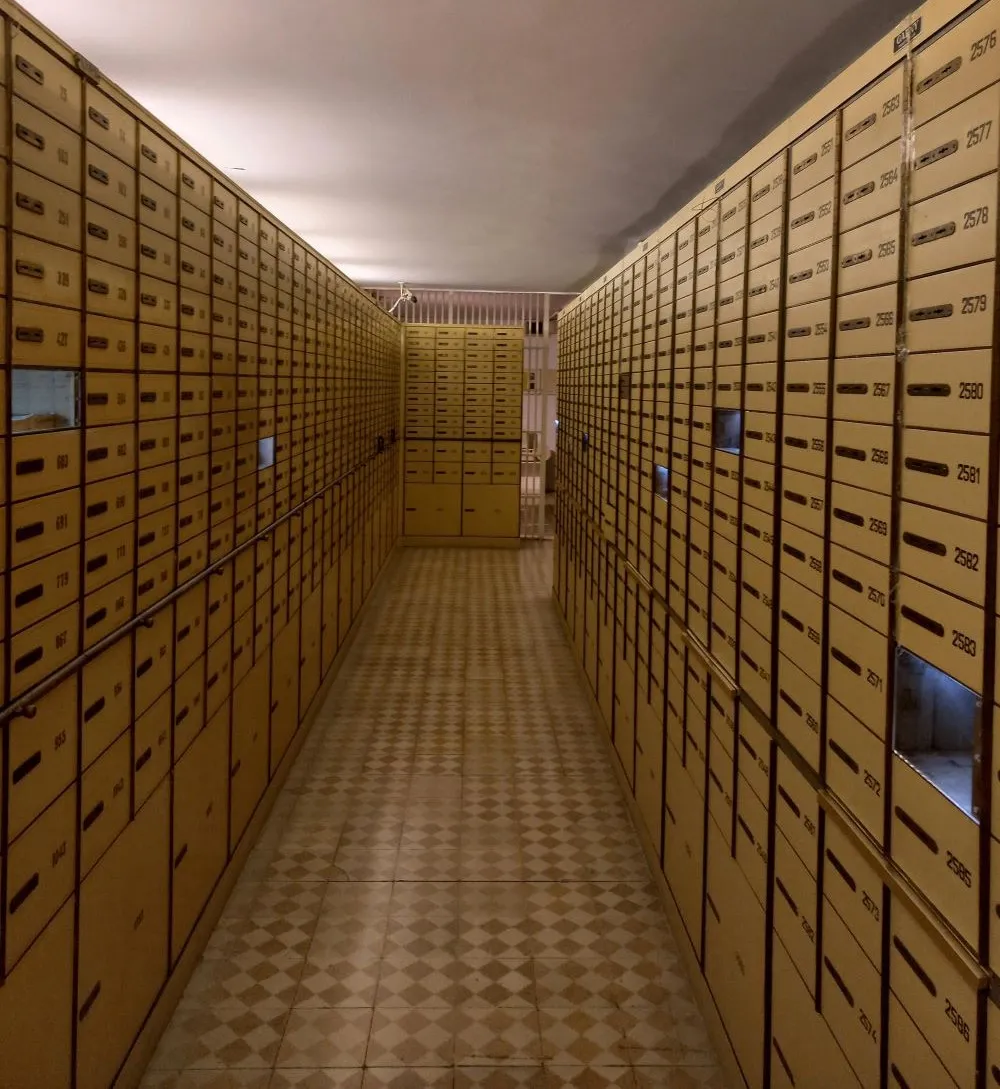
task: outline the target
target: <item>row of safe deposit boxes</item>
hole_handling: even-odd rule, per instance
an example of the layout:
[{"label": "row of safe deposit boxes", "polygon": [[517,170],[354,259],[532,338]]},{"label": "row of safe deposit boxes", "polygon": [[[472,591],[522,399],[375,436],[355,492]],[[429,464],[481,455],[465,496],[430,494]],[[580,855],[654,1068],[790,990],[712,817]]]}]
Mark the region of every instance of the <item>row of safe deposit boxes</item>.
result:
[{"label": "row of safe deposit boxes", "polygon": [[405,364],[404,531],[408,537],[446,537],[518,538],[520,525],[521,439],[524,363],[524,331],[522,327],[409,324],[405,327]]},{"label": "row of safe deposit boxes", "polygon": [[[0,990],[0,1040],[12,1086],[70,1085],[72,1021],[77,1020],[76,1085],[108,1087],[190,936],[193,926],[241,840],[253,812],[275,774],[395,540],[399,493],[394,473],[374,468],[360,472],[357,485],[334,490],[229,562],[63,681],[8,725],[6,887],[3,938],[5,978]],[[73,989],[74,945],[80,978]]]},{"label": "row of safe deposit boxes", "polygon": [[1000,4],[992,0],[967,12],[928,9],[878,46],[807,107],[798,133],[764,140],[748,177],[724,178],[560,315],[557,595],[749,1085],[982,1086],[1000,1080],[1000,1017],[983,990],[1000,968],[1000,751],[993,748],[996,653],[998,506],[995,325],[1000,99]]},{"label": "row of safe deposit boxes", "polygon": [[0,701],[0,1083],[21,1089],[108,1089],[187,946],[204,907],[245,840],[245,831],[278,774],[398,533],[401,492],[401,337],[398,322],[80,59],[20,13],[0,34],[0,245],[0,346]]}]

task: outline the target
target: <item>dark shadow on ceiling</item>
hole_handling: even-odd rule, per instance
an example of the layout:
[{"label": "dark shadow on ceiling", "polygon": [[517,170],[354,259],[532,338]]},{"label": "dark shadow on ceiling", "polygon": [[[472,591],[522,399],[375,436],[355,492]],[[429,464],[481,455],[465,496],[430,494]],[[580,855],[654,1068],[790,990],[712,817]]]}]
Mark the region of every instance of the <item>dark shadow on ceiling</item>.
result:
[{"label": "dark shadow on ceiling", "polygon": [[895,25],[916,6],[915,0],[859,0],[828,26],[821,35],[803,49],[722,133],[714,151],[690,165],[649,210],[605,242],[595,266],[573,286],[576,291],[582,290],[601,276],[634,246],[635,240],[648,237],[707,184],[722,173]]}]

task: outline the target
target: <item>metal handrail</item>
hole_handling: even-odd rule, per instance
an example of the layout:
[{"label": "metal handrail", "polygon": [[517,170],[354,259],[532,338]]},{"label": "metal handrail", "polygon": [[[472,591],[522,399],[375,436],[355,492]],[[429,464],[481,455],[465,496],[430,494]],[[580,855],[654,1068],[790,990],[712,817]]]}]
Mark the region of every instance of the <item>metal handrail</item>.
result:
[{"label": "metal handrail", "polygon": [[715,657],[696,634],[686,627],[682,633],[682,638],[689,648],[695,652],[716,679],[725,687],[730,698],[736,698],[740,690],[736,681],[725,668],[723,664]]},{"label": "metal handrail", "polygon": [[819,805],[855,843],[878,874],[880,880],[896,895],[902,896],[915,910],[916,917],[927,934],[958,964],[977,990],[987,989],[991,980],[991,972],[975,959],[962,939],[957,936],[951,923],[929,901],[910,878],[900,870],[891,858],[883,853],[881,846],[864,830],[839,800],[824,787],[816,791]]},{"label": "metal handrail", "polygon": [[394,448],[399,440],[390,440],[382,448],[301,502],[270,524],[195,575],[83,652],[36,683],[0,710],[0,727],[16,717],[34,718],[37,712],[36,702],[41,698],[121,639],[139,629],[152,627],[153,617],[195,586],[221,572],[234,558],[271,534],[274,530],[302,512],[304,508],[339,485],[376,459]]},{"label": "metal handrail", "polygon": [[[938,945],[949,953],[978,991],[989,988],[991,973],[978,962],[950,923],[875,840],[857,822],[788,739],[779,731],[776,725],[747,695],[687,625],[685,619],[672,608],[625,557],[614,541],[604,536],[626,568],[682,628],[681,637],[687,646],[696,653],[706,666],[752,716],[815,791],[818,803],[856,843],[868,862],[876,869],[882,882],[911,905],[919,922]],[[596,531],[602,529],[570,498],[578,512]]]}]

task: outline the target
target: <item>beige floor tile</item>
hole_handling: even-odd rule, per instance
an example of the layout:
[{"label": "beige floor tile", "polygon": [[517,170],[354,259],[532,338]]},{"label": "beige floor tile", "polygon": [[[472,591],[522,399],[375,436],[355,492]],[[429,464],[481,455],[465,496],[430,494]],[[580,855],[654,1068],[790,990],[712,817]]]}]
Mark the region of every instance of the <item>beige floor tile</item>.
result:
[{"label": "beige floor tile", "polygon": [[457,1066],[512,1065],[535,1065],[541,1061],[541,1044],[537,1009],[483,1007],[466,1004],[456,1011],[455,1042],[455,1061]]},{"label": "beige floor tile", "polygon": [[223,918],[241,920],[266,921],[272,919],[281,919],[289,923],[305,927],[317,917],[324,894],[324,888],[312,882],[280,881],[263,881],[247,890],[236,903],[231,899],[224,912]]},{"label": "beige floor tile", "polygon": [[399,880],[394,883],[389,912],[391,917],[405,919],[413,917],[435,921],[458,919],[460,887],[459,881],[407,881]]},{"label": "beige floor tile", "polygon": [[438,1068],[453,1065],[455,1052],[454,1043],[454,1011],[450,1008],[380,1008],[375,1009],[366,1058],[366,1067]]},{"label": "beige floor tile", "polygon": [[452,986],[446,994],[452,1003],[472,1008],[534,1008],[537,1004],[533,966],[529,957],[496,958],[487,954],[465,953],[456,961],[452,971]]},{"label": "beige floor tile", "polygon": [[540,1008],[539,1015],[543,1057],[546,1064],[557,1066],[578,1065],[611,1066],[630,1065],[630,1059],[624,1044],[621,1028],[613,1022],[614,1009],[570,1007],[559,1008]]},{"label": "beige floor tile", "polygon": [[143,1089],[629,1089],[722,1089],[721,1077],[674,942],[551,601],[551,549],[529,546],[519,552],[406,550],[363,626],[147,1073]]},{"label": "beige floor tile", "polygon": [[640,1066],[634,1068],[638,1089],[726,1089],[726,1085],[722,1072],[718,1067],[710,1066],[698,1067]]},{"label": "beige floor tile", "polygon": [[542,957],[533,961],[539,1005],[552,1008],[563,1007],[645,1008],[664,1005],[680,992],[685,994],[690,986],[687,979],[653,957],[625,969],[611,960],[596,958],[553,959]]},{"label": "beige floor tile", "polygon": [[242,1007],[216,1007],[211,1008],[179,1009],[164,1035],[150,1064],[150,1070],[166,1070],[261,1069],[272,1067],[278,1052],[288,1014],[287,1010],[265,1010],[260,1012]]},{"label": "beige floor tile", "polygon": [[449,1067],[406,1068],[404,1067],[369,1067],[365,1072],[364,1089],[452,1089],[455,1079],[455,1070]]},{"label": "beige floor tile", "polygon": [[443,820],[406,820],[401,829],[400,848],[402,853],[420,850],[433,851],[443,849],[457,849],[462,841],[461,828],[456,814],[449,816],[447,823]]},{"label": "beige floor tile", "polygon": [[437,954],[455,955],[459,929],[457,911],[455,916],[436,920],[432,918],[412,916],[390,916],[383,949],[383,956],[389,958],[398,951],[419,959]]},{"label": "beige floor tile", "polygon": [[328,879],[336,881],[367,882],[392,881],[395,872],[398,848],[375,849],[362,847],[340,848],[327,873]]},{"label": "beige floor tile", "polygon": [[271,1070],[247,1071],[155,1071],[147,1074],[139,1089],[273,1089],[271,1082]]},{"label": "beige floor tile", "polygon": [[372,1017],[371,1009],[338,1008],[334,1009],[294,1009],[290,1014],[275,1065],[278,1069],[291,1068],[359,1067],[363,1064]]},{"label": "beige floor tile", "polygon": [[394,958],[382,960],[377,992],[376,1003],[381,1007],[424,1008],[429,1007],[448,1008],[453,1004],[452,997],[456,973],[456,961],[453,954],[446,952],[426,955],[418,958],[410,956],[403,951],[397,951]]},{"label": "beige floor tile", "polygon": [[414,848],[399,849],[395,872],[395,880],[445,881],[456,880],[460,877],[460,852],[457,846],[452,847]]},{"label": "beige floor tile", "polygon": [[367,915],[387,915],[392,895],[393,886],[391,880],[332,882],[324,890],[319,914],[320,918],[335,921],[346,913],[363,913]]},{"label": "beige floor tile", "polygon": [[459,937],[457,948],[459,956],[478,955],[487,955],[499,958],[530,956],[546,947],[540,943],[539,932],[532,919],[524,919],[514,923],[502,919],[480,918],[476,919],[463,917],[460,922]]},{"label": "beige floor tile", "polygon": [[250,948],[221,959],[203,960],[198,966],[182,997],[181,1007],[223,1008],[252,1010],[260,1012],[286,1009],[292,1004],[305,961],[305,951],[284,950],[272,955],[262,954]]},{"label": "beige floor tile", "polygon": [[546,1066],[531,1089],[635,1089],[635,1077],[633,1069],[627,1066],[611,1067],[577,1066]]},{"label": "beige floor tile", "polygon": [[334,1068],[318,1069],[288,1069],[276,1070],[267,1089],[361,1089],[364,1074],[363,1068],[347,1068],[338,1069]]},{"label": "beige floor tile", "polygon": [[534,1089],[545,1075],[541,1066],[531,1065],[516,1066],[512,1065],[488,1065],[479,1067],[465,1066],[455,1069],[455,1089]]},{"label": "beige floor tile", "polygon": [[374,1005],[378,984],[380,965],[376,960],[370,964],[343,966],[339,972],[335,966],[325,967],[308,962],[304,966],[293,1000],[293,1006],[306,1008],[369,1007]]},{"label": "beige floor tile", "polygon": [[609,1019],[621,1029],[625,1047],[629,1060],[634,1066],[699,1065],[714,1065],[715,1059],[704,1023],[694,1003],[679,1003],[661,1004],[654,1008],[621,1010],[615,1011]]},{"label": "beige floor tile", "polygon": [[282,847],[273,855],[267,870],[267,876],[270,880],[308,882],[324,882],[331,878],[334,865],[335,844],[330,844],[327,849],[313,849],[296,846]]}]

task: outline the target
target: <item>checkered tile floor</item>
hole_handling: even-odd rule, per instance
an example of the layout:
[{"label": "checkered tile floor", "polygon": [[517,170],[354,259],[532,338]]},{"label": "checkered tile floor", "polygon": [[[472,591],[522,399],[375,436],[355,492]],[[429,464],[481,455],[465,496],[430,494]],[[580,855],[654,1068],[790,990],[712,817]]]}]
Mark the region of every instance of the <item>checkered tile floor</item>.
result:
[{"label": "checkered tile floor", "polygon": [[592,726],[592,713],[550,598],[552,545],[532,543],[517,551],[405,549],[375,603],[146,1074],[143,1089],[555,1089],[566,1084],[585,1089],[722,1089],[722,1078],[604,749]]}]

